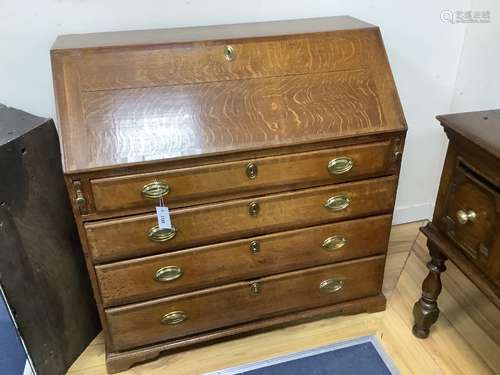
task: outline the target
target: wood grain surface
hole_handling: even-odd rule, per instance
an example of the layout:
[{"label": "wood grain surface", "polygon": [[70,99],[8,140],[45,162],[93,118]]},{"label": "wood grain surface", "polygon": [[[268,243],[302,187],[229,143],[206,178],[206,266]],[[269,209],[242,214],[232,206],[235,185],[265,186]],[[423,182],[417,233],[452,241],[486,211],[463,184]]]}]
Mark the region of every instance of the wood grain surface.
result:
[{"label": "wood grain surface", "polygon": [[341,72],[235,81],[216,82],[208,84],[185,85],[119,90],[88,92],[82,94],[82,102],[90,162],[93,166],[112,159],[114,163],[125,164],[157,159],[166,159],[239,150],[297,143],[358,134],[367,131],[385,130],[387,124],[382,113],[375,83],[367,70]]},{"label": "wood grain surface", "polygon": [[[389,214],[362,219],[348,221],[239,240],[126,261],[96,266],[96,270],[104,305],[108,306],[117,305],[219,285],[312,266],[385,253],[391,221]],[[166,282],[158,282],[154,277],[158,269],[168,266],[177,266],[184,272],[179,279]],[[336,235],[343,236],[347,242],[343,247],[332,250],[325,249],[322,245],[327,238]],[[259,243],[259,252],[253,253],[249,247],[252,240]]]},{"label": "wood grain surface", "polygon": [[[106,313],[113,339],[112,343],[114,350],[121,350],[218,328],[243,322],[261,319],[304,309],[332,304],[352,299],[376,295],[381,289],[385,256],[379,256],[332,265],[322,266],[268,277],[258,280],[261,286],[261,292],[255,295],[250,292],[251,282],[242,282],[134,305],[109,309]],[[160,323],[163,316],[172,311],[184,311],[188,316],[186,320],[176,325],[164,325]],[[321,282],[331,278],[344,281],[344,287],[338,291],[328,294],[322,293],[319,287]]]},{"label": "wood grain surface", "polygon": [[[306,189],[290,192],[188,208],[171,210],[172,225],[176,228],[177,234],[171,240],[162,243],[152,242],[148,237],[149,229],[157,224],[156,214],[139,215],[84,224],[90,253],[95,262],[99,263],[174,250],[227,240],[336,221],[344,219],[389,212],[393,209],[396,181],[396,177],[390,176],[381,178],[317,188]],[[351,205],[340,211],[332,211],[325,208],[324,204],[330,197],[343,194],[351,197]],[[261,211],[255,216],[248,215],[250,202],[258,202]]]},{"label": "wood grain surface", "polygon": [[[388,174],[395,161],[393,153],[394,147],[390,141],[355,146],[343,147],[335,149],[244,160],[236,162],[213,164],[196,167],[176,169],[156,172],[90,180],[96,210],[99,212],[137,207],[154,207],[159,201],[144,198],[142,191],[143,186],[154,181],[163,182],[171,188],[165,200],[170,208],[196,204],[201,201],[205,202],[226,200],[237,194],[250,195],[270,189],[281,191],[353,180],[380,175]],[[337,157],[350,157],[354,163],[352,169],[345,173],[339,174],[330,173],[327,167],[329,162]],[[257,176],[251,180],[247,174],[247,165],[252,162],[257,168]]]},{"label": "wood grain surface", "polygon": [[[331,33],[319,38],[315,36],[297,36],[293,38],[285,38],[262,40],[223,41],[204,43],[176,44],[166,48],[157,47],[132,50],[128,49],[101,51],[84,51],[79,61],[81,76],[80,84],[82,91],[96,91],[212,82],[326,72],[366,67],[372,45],[377,36],[373,29],[371,32],[361,31],[349,31],[348,37],[343,33]],[[224,55],[224,47],[229,44],[233,48],[235,55],[234,61],[227,61]]]},{"label": "wood grain surface", "polygon": [[191,42],[270,37],[278,37],[285,38],[291,35],[332,32],[337,31],[376,28],[376,26],[353,17],[344,15],[303,19],[295,19],[247,23],[174,28],[166,29],[108,32],[82,34],[64,35],[58,37],[51,50],[61,53],[71,53],[76,49],[128,48],[146,45],[150,46]]},{"label": "wood grain surface", "polygon": [[[263,147],[275,147],[393,131],[405,131],[406,125],[378,29],[369,25],[362,29],[354,22],[352,30],[337,30],[333,21],[330,31],[295,34],[282,37],[256,37],[249,35],[245,38],[197,42],[195,35],[192,42],[165,44],[146,43],[128,47],[104,47],[110,40],[102,34],[102,48],[79,49],[79,38],[67,38],[63,45],[71,51],[54,49],[51,54],[66,173],[71,173],[134,165],[154,161],[191,157],[203,154],[222,154],[237,150],[257,150]],[[230,43],[237,55],[232,62],[224,59],[224,47]],[[324,29],[325,21],[318,21],[319,29]]]}]

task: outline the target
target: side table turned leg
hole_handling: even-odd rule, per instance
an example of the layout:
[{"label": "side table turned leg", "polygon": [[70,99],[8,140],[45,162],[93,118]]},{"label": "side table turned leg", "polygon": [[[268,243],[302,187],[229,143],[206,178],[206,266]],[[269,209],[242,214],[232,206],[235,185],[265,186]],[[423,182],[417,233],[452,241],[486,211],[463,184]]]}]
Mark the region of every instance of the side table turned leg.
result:
[{"label": "side table turned leg", "polygon": [[415,303],[413,311],[415,322],[413,329],[413,333],[416,337],[423,338],[428,337],[430,328],[437,320],[439,315],[439,311],[437,303],[437,299],[442,289],[441,275],[446,269],[444,264],[447,259],[445,255],[435,248],[432,244],[428,242],[429,251],[431,256],[431,260],[427,265],[429,272],[422,285],[422,297]]}]

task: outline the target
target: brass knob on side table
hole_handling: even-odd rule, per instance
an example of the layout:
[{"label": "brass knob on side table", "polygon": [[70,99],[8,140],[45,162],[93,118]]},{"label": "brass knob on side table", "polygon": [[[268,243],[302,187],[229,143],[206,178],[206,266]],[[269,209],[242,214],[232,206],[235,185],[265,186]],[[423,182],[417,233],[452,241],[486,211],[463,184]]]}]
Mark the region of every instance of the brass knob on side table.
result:
[{"label": "brass knob on side table", "polygon": [[458,210],[456,214],[457,221],[461,224],[463,225],[469,222],[475,222],[477,217],[477,215],[475,211],[471,210]]}]

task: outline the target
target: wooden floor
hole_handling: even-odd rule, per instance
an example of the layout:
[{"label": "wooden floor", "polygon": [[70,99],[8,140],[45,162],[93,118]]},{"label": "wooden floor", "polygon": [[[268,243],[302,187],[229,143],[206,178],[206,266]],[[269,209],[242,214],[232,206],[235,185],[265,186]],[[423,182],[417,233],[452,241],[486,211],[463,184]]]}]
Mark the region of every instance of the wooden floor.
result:
[{"label": "wooden floor", "polygon": [[[327,319],[215,344],[201,348],[162,357],[155,361],[134,367],[122,374],[146,374],[150,375],[169,374],[197,374],[330,344],[343,340],[368,335],[376,335],[391,358],[402,374],[447,374],[460,375],[500,374],[500,313],[454,265],[447,262],[448,269],[443,276],[443,291],[439,300],[441,314],[428,339],[423,340],[415,338],[411,332],[413,321],[411,312],[414,303],[420,296],[420,285],[427,273],[426,264],[428,258],[424,236],[417,231],[421,223],[411,223],[393,227],[390,243],[384,282],[384,293],[388,299],[388,306],[385,312]],[[69,374],[87,375],[106,374],[103,338],[99,335],[69,370]]]}]

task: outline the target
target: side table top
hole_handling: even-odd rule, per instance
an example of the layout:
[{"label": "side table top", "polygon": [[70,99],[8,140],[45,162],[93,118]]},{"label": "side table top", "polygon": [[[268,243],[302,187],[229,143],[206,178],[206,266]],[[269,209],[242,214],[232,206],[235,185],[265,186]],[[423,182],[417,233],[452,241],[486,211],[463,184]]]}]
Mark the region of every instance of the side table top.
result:
[{"label": "side table top", "polygon": [[500,109],[494,109],[492,110],[470,112],[442,115],[436,117],[446,129],[448,128],[460,134],[487,151],[497,158],[500,158]]}]

